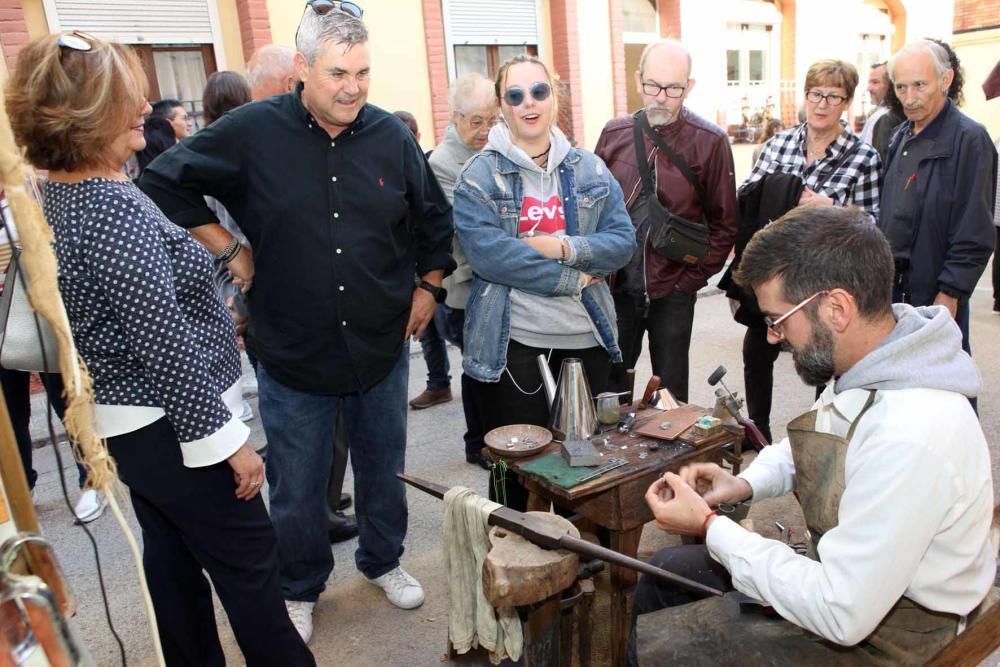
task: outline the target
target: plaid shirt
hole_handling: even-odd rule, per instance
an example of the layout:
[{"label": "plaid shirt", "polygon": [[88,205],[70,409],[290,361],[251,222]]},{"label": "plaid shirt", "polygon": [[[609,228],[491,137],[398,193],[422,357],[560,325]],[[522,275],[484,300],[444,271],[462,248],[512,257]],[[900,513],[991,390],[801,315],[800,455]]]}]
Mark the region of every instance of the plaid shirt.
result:
[{"label": "plaid shirt", "polygon": [[[881,177],[881,162],[878,152],[871,146],[863,142],[846,129],[827,147],[825,155],[808,166],[806,160],[806,124],[802,125],[773,136],[765,146],[750,175],[740,188],[741,192],[748,186],[769,174],[781,172],[795,174],[801,177],[807,187],[818,193],[831,197],[836,205],[846,206],[852,203],[863,209],[871,215],[874,223],[878,221]],[[858,145],[857,151],[830,175],[830,170],[846,152]]]}]

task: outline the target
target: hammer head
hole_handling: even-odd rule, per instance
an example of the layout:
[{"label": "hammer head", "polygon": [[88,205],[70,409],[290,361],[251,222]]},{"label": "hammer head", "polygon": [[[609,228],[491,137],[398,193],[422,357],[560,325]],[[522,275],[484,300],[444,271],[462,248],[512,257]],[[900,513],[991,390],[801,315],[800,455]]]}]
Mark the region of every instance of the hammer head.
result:
[{"label": "hammer head", "polygon": [[708,384],[711,386],[715,386],[724,377],[727,372],[724,366],[720,366],[716,370],[712,372],[708,379]]}]

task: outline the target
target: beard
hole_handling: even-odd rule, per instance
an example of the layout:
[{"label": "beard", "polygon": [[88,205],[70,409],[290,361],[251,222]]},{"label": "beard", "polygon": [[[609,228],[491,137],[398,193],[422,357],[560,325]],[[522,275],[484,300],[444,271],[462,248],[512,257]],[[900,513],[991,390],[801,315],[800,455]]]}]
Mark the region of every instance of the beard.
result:
[{"label": "beard", "polygon": [[828,383],[834,374],[834,347],[832,334],[829,330],[815,322],[808,342],[801,350],[793,350],[793,359],[796,371],[800,377],[807,385],[818,386]]},{"label": "beard", "polygon": [[678,116],[680,108],[673,110],[657,105],[653,105],[645,107],[646,116],[649,123],[652,127],[664,126],[672,123]]}]

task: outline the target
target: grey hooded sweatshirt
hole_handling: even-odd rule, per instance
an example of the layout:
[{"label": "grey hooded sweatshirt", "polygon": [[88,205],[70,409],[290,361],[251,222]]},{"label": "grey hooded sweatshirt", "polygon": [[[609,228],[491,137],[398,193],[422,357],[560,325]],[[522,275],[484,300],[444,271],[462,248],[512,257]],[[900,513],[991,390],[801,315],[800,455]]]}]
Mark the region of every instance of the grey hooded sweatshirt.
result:
[{"label": "grey hooded sweatshirt", "polygon": [[[540,296],[511,288],[511,307],[510,336],[514,340],[529,347],[563,349],[584,349],[601,345],[595,327],[578,296]],[[553,197],[562,202],[559,179],[555,172],[566,157],[571,147],[563,133],[555,126],[551,131],[551,146],[546,168],[542,169],[521,149],[513,144],[508,126],[501,123],[491,129],[486,148],[499,152],[519,167],[524,191],[524,200],[532,198],[543,204],[550,202]],[[554,236],[565,236],[565,231],[558,231]]]},{"label": "grey hooded sweatshirt", "polygon": [[942,306],[915,307],[904,304],[893,304],[893,312],[898,324],[878,347],[867,355],[836,380],[835,393],[853,389],[893,390],[914,388],[935,389],[955,392],[971,398],[978,394],[981,383],[980,373],[972,358],[961,349],[962,338],[959,328],[946,308]]}]

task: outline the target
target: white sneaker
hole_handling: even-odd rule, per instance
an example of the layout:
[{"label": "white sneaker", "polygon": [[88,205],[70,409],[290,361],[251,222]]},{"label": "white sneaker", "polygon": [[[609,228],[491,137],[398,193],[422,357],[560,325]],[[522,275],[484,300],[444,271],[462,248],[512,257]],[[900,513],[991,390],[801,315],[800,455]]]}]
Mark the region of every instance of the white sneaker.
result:
[{"label": "white sneaker", "polygon": [[398,567],[375,579],[367,579],[373,584],[383,589],[388,599],[396,606],[403,609],[412,609],[420,606],[424,601],[424,592],[419,582],[401,567]]},{"label": "white sneaker", "polygon": [[241,406],[241,410],[238,417],[241,421],[246,422],[250,421],[254,418],[254,414],[251,406],[249,402],[244,399]]},{"label": "white sneaker", "polygon": [[94,489],[84,490],[73,509],[78,523],[89,523],[99,518],[103,513],[108,504],[106,498],[102,492]]},{"label": "white sneaker", "polygon": [[308,644],[311,638],[313,631],[313,611],[315,606],[315,602],[286,600],[285,603],[288,615],[303,641]]}]

